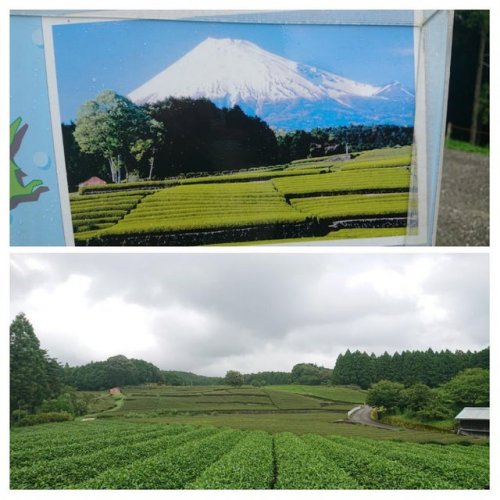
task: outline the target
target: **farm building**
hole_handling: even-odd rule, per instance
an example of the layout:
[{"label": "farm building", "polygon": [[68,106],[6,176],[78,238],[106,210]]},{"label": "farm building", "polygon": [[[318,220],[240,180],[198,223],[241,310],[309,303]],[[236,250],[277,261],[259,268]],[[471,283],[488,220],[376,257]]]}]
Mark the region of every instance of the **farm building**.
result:
[{"label": "farm building", "polygon": [[475,435],[482,436],[489,436],[489,408],[483,407],[465,407],[455,418],[457,434]]},{"label": "farm building", "polygon": [[103,185],[108,184],[104,180],[96,176],[94,176],[79,184],[78,187],[92,186],[99,185]]},{"label": "farm building", "polygon": [[120,394],[121,392],[121,391],[120,387],[114,387],[110,389],[109,388],[109,393],[112,394]]}]

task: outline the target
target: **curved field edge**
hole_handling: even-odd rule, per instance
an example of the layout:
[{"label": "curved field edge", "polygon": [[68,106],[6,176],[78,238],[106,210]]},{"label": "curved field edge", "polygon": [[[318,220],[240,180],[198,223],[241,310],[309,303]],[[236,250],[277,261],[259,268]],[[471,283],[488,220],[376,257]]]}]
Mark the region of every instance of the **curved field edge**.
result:
[{"label": "curved field edge", "polygon": [[[11,441],[18,454],[33,452],[33,462],[11,462],[11,489],[269,489],[483,489],[489,486],[489,446],[420,444],[377,440],[357,437],[321,436],[312,433],[300,436],[287,432],[272,435],[266,432],[183,425],[151,425],[98,421],[36,426],[27,432],[12,430]],[[106,440],[107,432],[116,439]],[[85,448],[85,437],[91,444]]]}]

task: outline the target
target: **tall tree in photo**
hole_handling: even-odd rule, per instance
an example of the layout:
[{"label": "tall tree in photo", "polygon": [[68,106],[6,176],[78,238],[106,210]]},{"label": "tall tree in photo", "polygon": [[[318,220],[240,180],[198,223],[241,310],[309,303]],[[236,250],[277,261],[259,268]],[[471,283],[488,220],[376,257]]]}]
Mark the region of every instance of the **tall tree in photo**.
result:
[{"label": "tall tree in photo", "polygon": [[134,155],[142,158],[146,154],[153,151],[153,146],[162,125],[151,118],[145,110],[131,102],[128,98],[122,96],[111,90],[106,90],[98,94],[95,99],[87,101],[80,107],[75,124],[74,136],[81,150],[86,153],[102,155],[108,162],[112,181],[116,183],[121,181],[121,171],[124,170],[127,179],[129,170],[127,163]]}]

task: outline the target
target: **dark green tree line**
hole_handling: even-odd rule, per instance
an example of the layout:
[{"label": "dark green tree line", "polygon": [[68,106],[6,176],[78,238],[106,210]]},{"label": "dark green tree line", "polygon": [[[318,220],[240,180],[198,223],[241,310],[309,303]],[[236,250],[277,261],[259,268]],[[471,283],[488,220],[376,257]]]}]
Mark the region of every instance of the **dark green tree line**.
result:
[{"label": "dark green tree line", "polygon": [[109,358],[105,361],[93,362],[80,366],[75,367],[65,366],[64,371],[65,382],[70,385],[80,390],[106,390],[116,386],[133,385],[137,385],[145,383],[158,383],[163,381],[159,368],[152,364],[143,360],[133,359],[129,359],[122,355],[118,355]]},{"label": "dark green tree line", "polygon": [[378,126],[351,126],[333,127],[308,131],[275,132],[257,116],[249,116],[237,105],[231,108],[219,108],[208,99],[170,98],[140,107],[113,91],[107,89],[81,106],[75,123],[62,125],[69,190],[75,191],[79,183],[95,175],[111,183],[127,180],[132,173],[135,179],[162,179],[183,174],[191,175],[286,163],[298,159],[344,153],[347,145],[353,151],[413,144],[413,128],[388,125]]},{"label": "dark green tree line", "polygon": [[201,385],[218,385],[223,383],[223,377],[212,377],[200,375],[190,372],[171,370],[161,370],[162,383],[166,385],[180,386]]},{"label": "dark green tree line", "polygon": [[387,147],[411,145],[413,141],[413,128],[390,125],[353,125],[325,128],[316,128],[309,131],[300,130],[277,134],[279,152],[278,153],[279,163],[285,163],[295,160],[310,157],[318,157],[345,153],[347,145],[349,152],[356,152]]},{"label": "dark green tree line", "polygon": [[384,380],[400,383],[407,387],[419,383],[432,387],[436,387],[448,381],[461,371],[468,368],[480,368],[489,369],[489,347],[478,352],[460,351],[451,352],[450,350],[436,351],[429,349],[425,351],[408,351],[396,352],[391,355],[386,352],[381,356],[370,355],[365,352],[347,350],[344,354],[338,356],[332,375],[332,383],[343,385],[355,384],[365,389],[374,383]]}]

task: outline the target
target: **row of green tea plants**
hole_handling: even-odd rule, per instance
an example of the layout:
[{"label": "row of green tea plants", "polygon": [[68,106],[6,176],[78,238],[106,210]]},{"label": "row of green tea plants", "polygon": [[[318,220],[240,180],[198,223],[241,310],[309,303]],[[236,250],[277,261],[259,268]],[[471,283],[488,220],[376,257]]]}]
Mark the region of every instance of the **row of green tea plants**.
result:
[{"label": "row of green tea plants", "polygon": [[291,205],[308,216],[313,216],[322,219],[328,219],[344,217],[391,215],[399,215],[403,216],[407,214],[409,203],[409,197],[408,193],[385,193],[381,194],[345,195],[298,198],[294,198],[290,200]]},{"label": "row of green tea plants", "polygon": [[158,234],[168,234],[180,232],[215,231],[223,229],[283,225],[305,222],[306,217],[289,205],[269,182],[247,183],[215,184],[205,184],[173,187],[161,190],[144,198],[136,208],[111,227],[100,232],[101,239],[107,240],[117,237]]},{"label": "row of green tea plants", "polygon": [[274,476],[273,437],[268,433],[262,431],[246,432],[245,437],[239,441],[233,449],[209,467],[194,481],[188,485],[189,488],[198,489],[268,489],[273,486]]},{"label": "row of green tea plants", "polygon": [[87,186],[80,188],[78,194],[82,195],[117,192],[125,192],[133,190],[151,191],[183,185],[200,184],[222,184],[238,182],[251,182],[268,180],[279,177],[307,175],[321,172],[326,167],[338,166],[339,164],[326,157],[322,159],[322,162],[315,165],[311,165],[306,163],[302,165],[277,165],[255,169],[255,171],[236,171],[227,173],[207,174],[191,177],[180,177],[173,179],[158,181],[143,181],[114,184],[110,184],[91,186]]},{"label": "row of green tea plants", "polygon": [[139,202],[149,192],[142,190],[134,190],[132,191],[120,191],[111,193],[93,194],[83,196],[73,195],[70,199],[73,228],[76,233],[91,230],[104,229],[115,224],[128,213],[136,207]]},{"label": "row of green tea plants", "polygon": [[243,436],[243,431],[230,429],[202,428],[190,434],[197,434],[195,438],[176,443],[176,446],[165,447],[161,452],[154,452],[148,457],[143,460],[138,460],[123,467],[114,467],[94,479],[80,484],[78,488],[105,489],[182,489],[197,478],[207,468],[230,451]]},{"label": "row of green tea plants", "polygon": [[[356,445],[356,449],[373,455],[375,453],[385,459],[394,461],[401,467],[418,470],[422,474],[435,478],[436,476],[450,487],[462,489],[482,489],[489,483],[489,453],[484,453],[485,449],[478,448],[483,452],[479,454],[473,452],[465,453],[457,453],[456,448],[439,445],[414,445],[410,447],[402,443],[376,443],[368,439],[359,439]],[[344,438],[336,438],[337,442],[341,443],[345,446],[349,446],[349,441]]]},{"label": "row of green tea plants", "polygon": [[410,166],[411,162],[411,156],[409,155],[404,155],[387,158],[376,158],[359,156],[361,157],[346,162],[342,167],[343,171],[368,169],[373,168],[396,167]]},{"label": "row of green tea plants", "polygon": [[269,180],[278,177],[282,177],[304,175],[319,173],[325,166],[332,166],[337,164],[326,158],[321,165],[312,166],[306,165],[303,166],[277,165],[270,167],[264,167],[255,171],[237,171],[228,173],[224,173],[200,175],[195,177],[182,177],[171,179],[156,181],[142,181],[114,184],[109,184],[81,187],[77,193],[72,193],[73,197],[85,195],[112,193],[123,193],[131,191],[153,191],[161,189],[183,185],[200,184],[222,184],[238,182],[251,182]]},{"label": "row of green tea plants", "polygon": [[291,199],[289,205],[268,183],[245,184],[235,184],[230,187],[243,189],[230,189],[224,197],[224,190],[215,185],[181,187],[162,190],[146,198],[133,211],[126,215],[106,230],[99,233],[104,239],[108,236],[156,234],[195,231],[205,231],[252,226],[303,223],[309,220],[323,220],[350,217],[375,217],[383,215],[394,215],[405,216],[408,209],[408,193],[388,193],[369,195],[348,195],[295,198]]},{"label": "row of green tea plants", "polygon": [[233,429],[184,425],[142,424],[98,420],[89,422],[39,425],[28,430],[14,429],[11,434],[11,489],[316,489],[485,489],[489,483],[489,448],[484,445],[444,445],[375,440],[357,437],[321,436],[310,434],[302,436],[281,432],[273,435],[262,431],[245,431]]},{"label": "row of green tea plants", "polygon": [[405,191],[409,190],[410,174],[409,169],[404,167],[373,167],[375,168],[343,170],[338,172],[286,178],[279,178],[272,181],[277,190],[288,199],[301,196],[312,196],[316,194],[326,195],[331,194],[386,191]]},{"label": "row of green tea plants", "polygon": [[[172,229],[216,227],[225,225],[225,221],[218,224],[213,224],[206,221],[215,216],[215,219],[229,219],[227,223],[235,226],[242,216],[247,216],[248,221],[294,221],[301,220],[301,215],[296,213],[274,189],[270,183],[237,183],[224,186],[213,184],[209,185],[181,186],[159,191],[149,197],[129,215],[123,219],[122,225],[134,221],[155,221],[160,219],[166,223],[170,223]],[[231,223],[231,217],[236,220]]]}]

